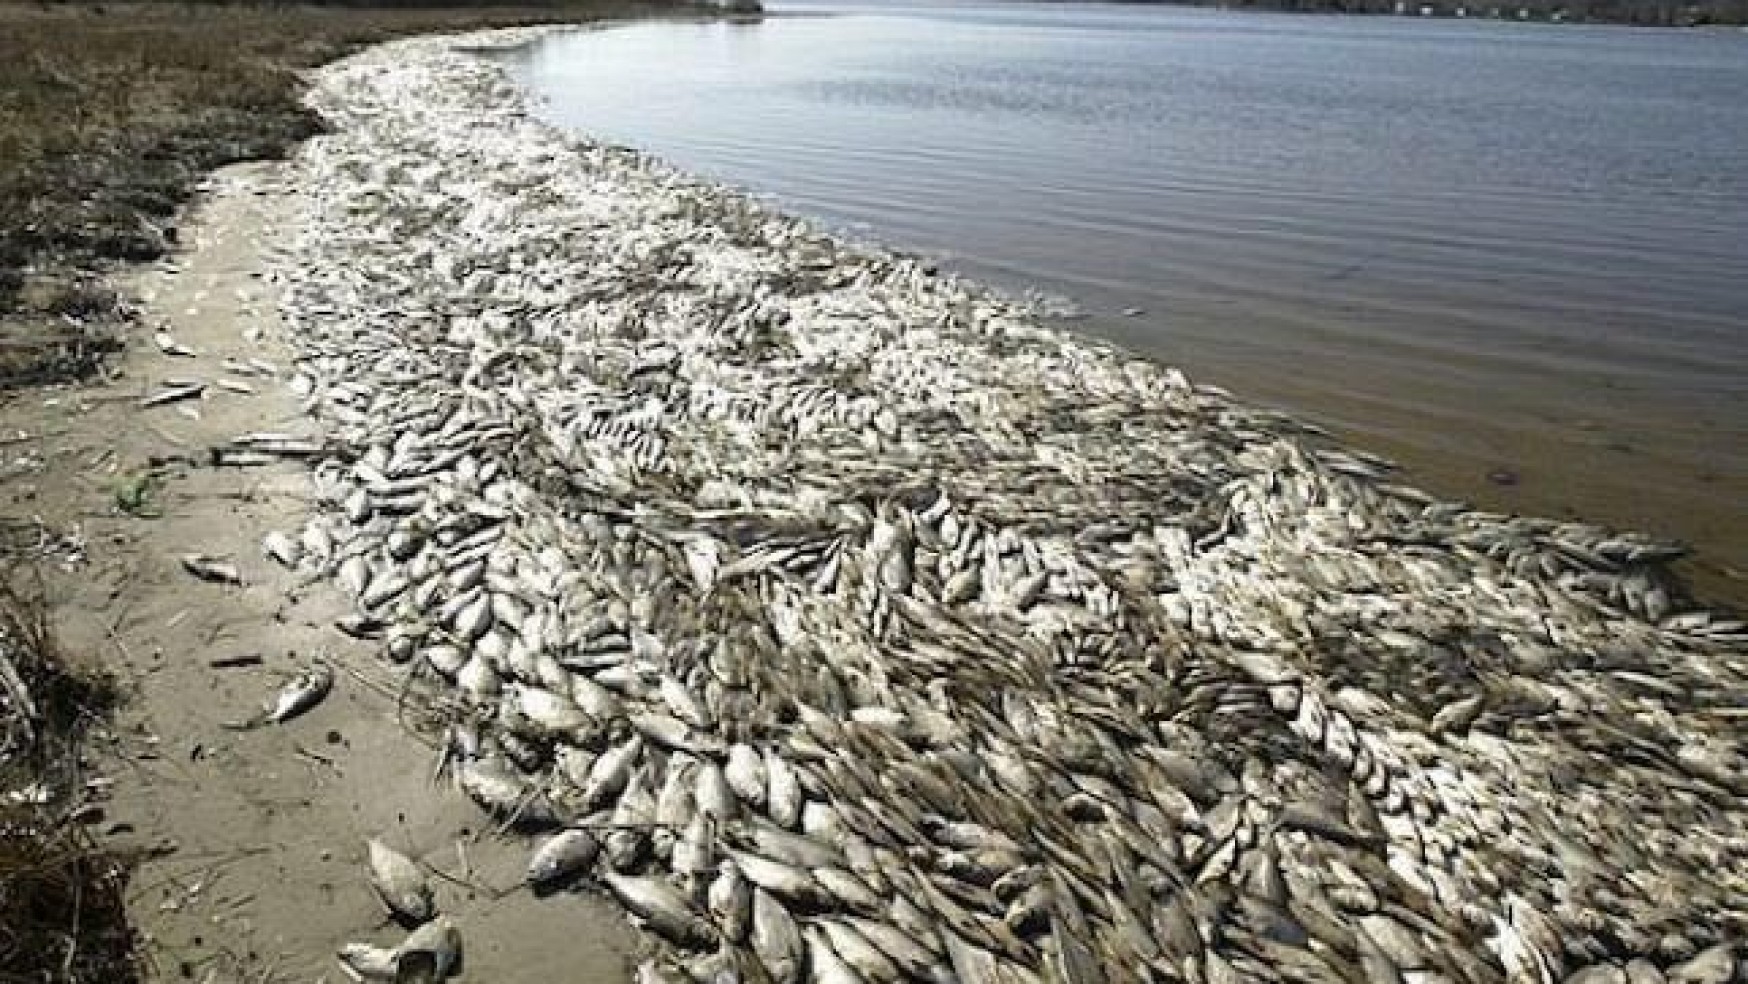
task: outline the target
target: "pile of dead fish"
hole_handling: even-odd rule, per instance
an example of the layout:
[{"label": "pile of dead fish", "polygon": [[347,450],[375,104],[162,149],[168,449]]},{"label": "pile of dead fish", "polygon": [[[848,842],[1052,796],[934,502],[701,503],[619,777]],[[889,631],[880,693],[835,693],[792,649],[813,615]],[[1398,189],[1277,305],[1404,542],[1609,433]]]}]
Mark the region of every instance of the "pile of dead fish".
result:
[{"label": "pile of dead fish", "polygon": [[635,153],[578,140],[535,120],[499,69],[430,39],[378,48],[320,71],[311,98],[334,127],[297,162],[309,197],[298,244],[282,262],[298,390],[334,448],[314,466],[321,513],[273,549],[283,562],[332,576],[358,603],[348,631],[380,637],[384,654],[453,710],[449,773],[508,829],[558,831],[532,844],[530,879],[610,892],[660,944],[644,973],[712,981],[1712,981],[1739,979],[1737,947],[1748,927],[1748,696],[1743,625],[1689,609],[1664,567],[1678,549],[1581,524],[1484,514],[1392,483],[1387,467],[1147,361],[1041,323],[1026,309],[899,255],[853,246]]}]

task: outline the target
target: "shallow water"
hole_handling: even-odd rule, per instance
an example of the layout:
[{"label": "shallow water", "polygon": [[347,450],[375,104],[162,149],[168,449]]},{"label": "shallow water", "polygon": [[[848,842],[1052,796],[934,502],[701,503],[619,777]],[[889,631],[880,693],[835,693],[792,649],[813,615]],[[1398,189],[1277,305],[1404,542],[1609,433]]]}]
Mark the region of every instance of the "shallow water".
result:
[{"label": "shallow water", "polygon": [[510,56],[555,120],[751,190],[854,235],[938,256],[956,268],[1010,287],[1035,287],[1072,297],[1087,314],[1083,324],[1254,400],[1287,407],[1405,465],[1418,483],[1495,508],[1591,518],[1685,538],[1701,546],[1698,583],[1712,597],[1748,597],[1748,41],[1748,35],[1386,18],[1309,17],[1134,6],[980,4],[806,8],[836,16],[773,17],[754,25],[651,23],[554,37]]}]

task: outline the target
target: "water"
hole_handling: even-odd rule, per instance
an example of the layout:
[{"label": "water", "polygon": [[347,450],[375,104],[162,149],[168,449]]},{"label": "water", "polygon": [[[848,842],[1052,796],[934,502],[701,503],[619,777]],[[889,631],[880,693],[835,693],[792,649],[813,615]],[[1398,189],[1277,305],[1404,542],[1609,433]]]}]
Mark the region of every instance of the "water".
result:
[{"label": "water", "polygon": [[1136,6],[978,4],[818,8],[753,24],[643,23],[552,38],[511,57],[554,119],[606,140],[638,146],[857,236],[923,252],[988,281],[1069,295],[1088,313],[1077,327],[1116,339],[1256,401],[1284,407],[1405,464],[1414,482],[1497,509],[1589,518],[1685,538],[1703,548],[1695,578],[1712,597],[1748,598],[1748,35],[1398,18],[1315,17]]}]

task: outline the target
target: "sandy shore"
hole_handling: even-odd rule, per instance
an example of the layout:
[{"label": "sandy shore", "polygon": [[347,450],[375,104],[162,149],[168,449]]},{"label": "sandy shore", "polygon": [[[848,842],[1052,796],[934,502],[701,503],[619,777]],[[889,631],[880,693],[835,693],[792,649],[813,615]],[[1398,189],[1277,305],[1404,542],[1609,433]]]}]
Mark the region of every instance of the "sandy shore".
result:
[{"label": "sandy shore", "polygon": [[[798,914],[808,962],[826,968],[863,940],[832,913],[887,914],[945,974],[1030,981],[1068,966],[1168,967],[1211,980],[1280,965],[1243,898],[1257,892],[1348,945],[1315,959],[1434,980],[1557,979],[1582,967],[1625,965],[1687,981],[1734,965],[1743,893],[1742,628],[1686,610],[1652,540],[1476,513],[1391,484],[1380,468],[1162,368],[1040,326],[1028,311],[899,258],[857,249],[627,151],[590,146],[531,120],[502,74],[431,39],[381,47],[318,72],[312,98],[337,127],[287,166],[228,171],[216,180],[177,256],[133,281],[145,319],[195,356],[134,344],[114,381],[8,407],[9,457],[30,462],[3,487],[12,511],[40,515],[67,642],[110,663],[135,693],[101,768],[115,780],[102,820],[119,844],[163,849],[137,873],[133,905],[166,980],[338,980],[332,951],[347,940],[397,941],[364,882],[363,839],[376,835],[427,865],[440,908],[463,928],[467,980],[622,979],[637,948],[658,945],[668,968],[709,956],[714,923],[655,918],[640,939],[593,890],[539,900],[519,884],[530,848],[435,773],[434,732],[402,726],[400,708],[452,708],[485,736],[457,767],[463,781],[490,774],[563,822],[629,821],[602,853],[617,876],[698,888],[673,840],[645,836],[665,808],[691,832],[710,803],[736,851],[772,851],[771,823],[815,844]],[[259,430],[322,435],[350,451],[329,462],[213,468],[207,448]],[[340,671],[328,699],[281,727],[227,730],[317,655]],[[1040,923],[979,864],[1061,887]],[[177,559],[190,550],[233,561],[243,586],[196,581]],[[208,382],[203,398],[142,409],[140,399],[179,376]],[[260,556],[270,530],[309,547],[293,571]],[[357,642],[333,626],[362,615],[380,624],[385,641]],[[748,783],[730,749],[756,749],[771,784]],[[618,755],[630,763],[608,783],[589,766]]]},{"label": "sandy shore", "polygon": [[[128,275],[121,286],[140,300],[143,334],[115,364],[109,384],[44,391],[7,407],[8,457],[18,469],[3,487],[9,512],[40,522],[56,622],[67,651],[94,656],[117,676],[128,698],[93,770],[109,784],[99,823],[115,850],[145,852],[130,889],[130,905],[156,979],[224,982],[343,980],[333,955],[344,942],[398,942],[365,878],[365,839],[376,836],[450,877],[433,877],[438,904],[468,927],[468,978],[488,981],[627,980],[634,942],[617,913],[584,895],[542,903],[520,887],[527,858],[523,844],[491,835],[493,824],[451,785],[432,786],[438,751],[397,721],[393,678],[381,669],[373,647],[334,630],[333,622],[351,608],[331,586],[285,571],[261,555],[264,534],[299,524],[312,508],[309,473],[301,463],[212,468],[207,451],[248,432],[313,430],[285,383],[295,357],[277,314],[278,291],[264,254],[285,245],[299,202],[284,165],[245,165],[220,171],[185,225],[185,247],[167,260]],[[237,733],[224,725],[248,718],[281,684],[320,655],[341,670],[330,699],[283,727]],[[243,586],[204,583],[186,573],[178,558],[191,550],[233,561],[243,574]],[[204,399],[142,411],[139,401],[175,377],[211,383]],[[136,489],[152,475],[135,518],[116,509],[117,489]],[[171,357],[149,341],[160,330],[198,355]],[[253,394],[222,389],[220,379],[246,384]]]}]

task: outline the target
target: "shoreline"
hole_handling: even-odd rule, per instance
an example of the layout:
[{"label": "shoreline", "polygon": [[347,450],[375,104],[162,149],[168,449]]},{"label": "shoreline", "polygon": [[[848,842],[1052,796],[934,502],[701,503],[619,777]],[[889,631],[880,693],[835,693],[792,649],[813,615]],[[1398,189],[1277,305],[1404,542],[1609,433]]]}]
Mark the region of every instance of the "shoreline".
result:
[{"label": "shoreline", "polygon": [[[1321,795],[1371,800],[1395,891],[1424,892],[1420,945],[1456,960],[1512,959],[1514,923],[1603,924],[1615,959],[1652,959],[1679,978],[1681,959],[1730,960],[1740,928],[1705,912],[1718,875],[1690,855],[1718,819],[1687,813],[1741,753],[1717,704],[1742,688],[1741,630],[1685,612],[1661,571],[1664,545],[1588,527],[1472,512],[1393,485],[1367,457],[1305,441],[1302,429],[1108,345],[1053,330],[974,284],[838,239],[634,151],[605,148],[540,123],[502,72],[425,40],[378,49],[323,72],[313,98],[337,128],[310,157],[322,200],[308,220],[287,306],[306,351],[311,402],[346,441],[375,455],[334,482],[331,511],[315,524],[375,557],[353,588],[387,621],[431,634],[407,647],[441,693],[496,710],[483,727],[537,743],[530,759],[506,746],[527,791],[561,817],[604,807],[598,786],[563,769],[564,748],[642,763],[604,819],[634,824],[671,806],[656,791],[700,782],[692,809],[727,822],[722,844],[688,826],[679,843],[608,838],[600,878],[686,961],[709,958],[696,852],[731,855],[749,879],[759,851],[783,853],[759,825],[796,826],[852,880],[818,882],[799,913],[808,961],[853,960],[859,944],[810,909],[866,911],[865,892],[935,914],[900,927],[962,976],[1029,973],[1091,945],[1101,961],[1134,966],[1151,959],[1138,939],[999,933],[928,885],[955,870],[931,825],[970,822],[1031,860],[1028,838],[1056,830],[1065,892],[1093,830],[1022,791],[1081,774],[1051,750],[1067,720],[1108,732],[1092,755],[1117,780],[1094,817],[1147,816],[1127,798],[1149,786],[1137,711],[1203,674],[1227,683],[1152,724],[1205,768],[1273,791],[1242,793],[1214,778],[1205,806],[1247,800],[1266,817],[1318,783],[1221,724],[1225,700],[1345,778]],[[1603,871],[1625,865],[1611,830],[1641,829],[1646,865],[1693,904],[1665,926],[1684,942],[1643,941],[1643,927],[1533,901],[1585,888],[1469,849],[1522,809],[1542,813],[1533,829],[1582,839]],[[1629,813],[1578,816],[1555,777],[1596,754],[1571,730],[1649,702],[1676,716],[1683,776],[1633,768],[1591,780],[1597,802],[1634,803]],[[1216,881],[1260,856],[1180,788],[1181,863]],[[797,772],[810,822],[747,786],[720,800],[706,777],[736,767],[736,746]],[[475,556],[464,544],[483,514],[493,523],[485,593],[432,579]],[[1278,833],[1264,840],[1289,880],[1308,876],[1329,842]],[[452,540],[427,543],[382,497],[411,496],[428,525],[460,522]],[[1629,639],[1635,668],[1688,691],[1650,698],[1606,656]],[[1520,944],[1560,976],[1598,959],[1543,939]],[[1266,957],[1234,945],[1194,955],[1209,974]],[[531,721],[550,698],[582,714],[581,731]],[[492,618],[472,646],[430,640],[481,631],[464,612],[488,599]],[[1125,919],[1096,891],[1080,900],[1094,924]],[[1015,773],[950,756],[1019,751]],[[920,768],[944,788],[880,780]],[[1473,706],[1487,737],[1449,725]],[[1141,910],[1169,904],[1140,891],[1125,903]],[[488,746],[475,767],[507,768]],[[418,232],[389,242],[383,224]]]},{"label": "shoreline", "polygon": [[[757,122],[786,107],[791,70],[834,92],[829,66],[808,67],[810,47],[863,51],[866,36],[926,31],[928,16],[862,29],[766,25],[757,55],[726,60],[736,30],[661,26],[590,38],[549,40],[536,55],[507,56],[512,76],[533,86],[542,119],[656,153],[850,237],[920,253],[965,276],[1021,295],[1028,284],[1074,297],[1089,319],[1067,327],[1094,334],[1331,431],[1339,443],[1387,455],[1401,467],[1395,480],[1486,511],[1589,522],[1685,543],[1692,551],[1676,567],[1704,606],[1748,611],[1748,524],[1737,502],[1748,496],[1748,471],[1737,449],[1747,435],[1725,379],[1735,345],[1704,331],[1727,287],[1689,294],[1647,266],[1637,282],[1607,261],[1579,277],[1540,268],[1528,253],[1577,249],[1569,226],[1544,245],[1511,214],[1498,216],[1499,249],[1526,264],[1505,273],[1505,260],[1430,262],[1486,233],[1489,195],[1454,220],[1446,240],[1429,229],[1424,247],[1391,236],[1381,266],[1351,256],[1373,247],[1347,236],[1342,225],[1437,212],[1440,208],[1367,199],[1374,191],[1327,177],[1298,192],[1262,175],[1249,178],[1284,198],[1269,207],[1230,198],[1217,174],[1196,164],[1148,198],[1128,183],[1148,181],[1136,165],[1087,160],[1039,186],[1037,208],[964,207],[954,201],[1028,200],[1028,173],[1066,150],[1001,155],[998,138],[981,135],[982,110],[966,110],[967,144],[931,113],[911,136],[892,144],[813,94],[795,111],[820,125],[803,148],[781,133],[760,135]],[[1592,213],[1581,195],[1538,199],[1564,221],[1628,228],[1680,250],[1679,209],[1640,227],[1618,212]],[[929,158],[989,154],[989,180],[930,170]],[[1206,18],[1157,10],[1114,23],[1189,28]],[[640,120],[639,100],[618,95],[664,81],[662,113]],[[743,70],[735,99],[721,103],[711,78]],[[1258,230],[1270,210],[1293,213],[1294,234]],[[1314,230],[1330,254],[1294,253],[1294,237]],[[1615,290],[1606,308],[1639,313],[1592,317],[1593,289]],[[1332,36],[1309,28],[1291,35],[1318,52]],[[1074,142],[1043,119],[1050,146]],[[951,72],[930,100],[950,101]],[[977,60],[974,42],[948,59]],[[1690,349],[1711,359],[1659,355]],[[1341,280],[1323,282],[1343,256]],[[1529,297],[1518,279],[1543,285]]]},{"label": "shoreline", "polygon": [[[333,126],[283,166],[287,211],[243,219],[264,185],[221,179],[213,237],[265,239],[256,254],[189,254],[203,282],[155,286],[147,309],[210,361],[265,345],[281,372],[255,381],[263,400],[209,394],[200,420],[133,410],[183,454],[244,431],[319,427],[346,455],[226,474],[195,466],[169,486],[174,524],[85,518],[94,559],[137,536],[151,564],[90,582],[60,614],[81,649],[132,652],[140,715],[161,747],[109,805],[144,838],[224,833],[241,886],[216,897],[198,856],[180,886],[186,910],[141,896],[142,920],[185,948],[222,907],[295,952],[287,963],[264,950],[233,969],[332,973],[339,943],[400,936],[369,921],[359,834],[410,831],[397,845],[438,871],[456,871],[458,830],[494,889],[514,886],[531,845],[450,791],[423,790],[433,755],[396,718],[471,719],[485,743],[458,748],[452,773],[480,800],[485,777],[516,790],[511,820],[675,824],[682,837],[608,835],[584,890],[549,899],[438,888],[467,941],[468,979],[535,980],[575,955],[578,920],[620,957],[634,949],[598,895],[647,909],[654,880],[696,893],[646,910],[642,948],[664,969],[746,959],[875,966],[894,949],[967,978],[1109,964],[1190,967],[1211,979],[1279,959],[1232,899],[1288,902],[1313,937],[1368,941],[1318,958],[1477,981],[1635,960],[1675,979],[1733,965],[1747,923],[1728,893],[1748,881],[1739,728],[1728,709],[1748,678],[1743,630],[1677,610],[1658,543],[1588,527],[1472,512],[1390,484],[1368,457],[1309,442],[1286,416],[1252,409],[1109,344],[1055,330],[974,285],[878,250],[855,247],[631,150],[603,148],[538,122],[499,68],[459,50],[527,41],[538,29],[390,42],[316,71],[311,97]],[[205,659],[255,649],[281,672],[320,650],[341,670],[334,693],[301,721],[237,737],[219,726],[271,686],[272,674],[226,675]],[[729,929],[702,902],[721,855],[793,921],[762,904],[769,947],[699,946]],[[249,586],[194,585],[175,566],[173,549],[233,556]],[[225,814],[178,782],[140,776],[194,770],[257,813]],[[1054,890],[1021,919],[979,864]],[[275,571],[254,545],[274,528],[301,546],[295,571]],[[139,345],[124,365],[153,378],[195,371]],[[272,318],[250,272],[281,278],[283,325]],[[80,425],[128,429],[134,393]],[[791,899],[759,859],[812,871]],[[372,641],[347,640],[331,624],[360,616],[378,622]],[[626,763],[607,792],[593,766],[613,756]],[[281,857],[246,853],[267,836],[288,837]]]}]

